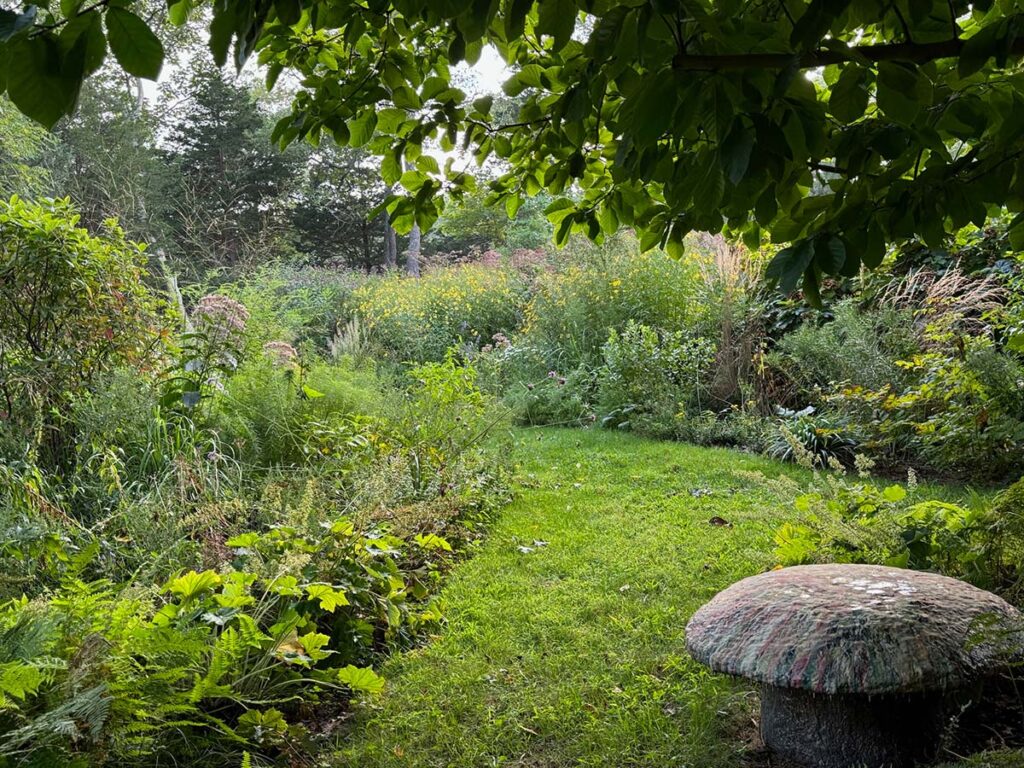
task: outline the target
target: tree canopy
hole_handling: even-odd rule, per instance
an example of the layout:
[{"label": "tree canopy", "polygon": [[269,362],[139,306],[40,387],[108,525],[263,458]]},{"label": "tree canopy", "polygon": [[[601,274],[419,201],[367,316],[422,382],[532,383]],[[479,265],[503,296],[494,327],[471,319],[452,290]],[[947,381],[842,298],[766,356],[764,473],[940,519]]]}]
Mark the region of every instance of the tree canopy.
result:
[{"label": "tree canopy", "polygon": [[[597,239],[625,224],[638,230],[643,245],[681,253],[687,232],[730,230],[753,242],[787,243],[769,269],[785,289],[800,283],[813,301],[821,275],[849,275],[882,262],[886,244],[916,238],[940,246],[948,233],[1004,210],[1024,210],[1024,78],[1016,59],[1024,49],[1024,3],[1007,0],[720,0],[539,0],[218,0],[210,9],[198,0],[169,0],[171,22],[206,21],[214,61],[241,66],[254,53],[265,67],[270,87],[289,69],[300,79],[290,114],[278,123],[272,138],[282,145],[329,135],[339,144],[367,148],[381,156],[384,181],[405,190],[385,203],[398,230],[428,226],[438,218],[441,192],[459,195],[475,184],[457,153],[441,165],[432,144],[447,152],[459,147],[479,163],[498,157],[508,170],[491,184],[493,200],[513,215],[526,197],[545,191],[555,197],[547,211],[561,241],[577,230]],[[81,81],[100,66],[108,51],[133,76],[156,78],[163,60],[162,45],[127,0],[62,0],[59,7],[0,10],[0,85],[23,112],[49,126],[73,109]],[[475,61],[486,44],[494,45],[515,72],[503,88],[522,105],[513,120],[492,116],[492,97],[471,99],[452,83],[452,64]],[[1024,245],[1024,213],[1010,227],[1014,247]]]}]

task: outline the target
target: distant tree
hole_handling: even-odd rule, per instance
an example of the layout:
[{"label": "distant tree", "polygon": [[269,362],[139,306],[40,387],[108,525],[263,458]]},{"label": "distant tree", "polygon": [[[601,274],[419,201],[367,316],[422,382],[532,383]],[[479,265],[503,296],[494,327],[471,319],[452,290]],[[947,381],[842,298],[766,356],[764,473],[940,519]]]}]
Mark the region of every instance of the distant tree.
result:
[{"label": "distant tree", "polygon": [[59,125],[55,132],[58,142],[48,160],[55,187],[71,198],[81,215],[83,225],[92,231],[99,230],[107,218],[117,218],[122,228],[133,238],[148,241],[162,241],[159,223],[170,202],[160,193],[168,186],[167,174],[174,172],[162,160],[156,146],[156,130],[160,119],[147,105],[141,91],[141,81],[110,67],[87,82],[80,97],[79,108],[73,116]]},{"label": "distant tree", "polygon": [[482,190],[447,204],[434,229],[425,239],[431,252],[444,252],[466,254],[474,250],[502,249],[507,250],[539,248],[550,242],[552,237],[552,227],[545,217],[544,210],[551,201],[549,196],[542,194],[525,201],[512,218],[507,215],[506,211],[487,204],[486,195]]},{"label": "distant tree", "polygon": [[[321,265],[336,264],[367,269],[388,265],[388,235],[382,215],[370,219],[369,213],[384,200],[387,191],[380,179],[377,159],[360,150],[337,147],[333,142],[325,142],[303,157],[302,183],[292,195],[289,218],[291,229],[290,235],[295,248],[312,262]],[[391,259],[391,266],[395,263],[397,249]]]},{"label": "distant tree", "polygon": [[288,222],[288,198],[300,181],[299,153],[269,150],[267,117],[259,110],[249,89],[236,82],[229,82],[218,68],[195,61],[169,86],[167,95],[179,105],[169,119],[169,129],[163,143],[165,161],[176,170],[163,194],[172,206],[166,214],[176,257],[189,269],[226,268],[230,270],[242,269],[274,254],[284,240],[282,233]]},{"label": "distant tree", "polygon": [[[367,2],[363,0],[222,0],[206,15],[193,0],[171,0],[167,11],[176,24],[202,17],[215,63],[241,66],[256,51],[272,84],[288,69],[302,79],[290,113],[278,122],[272,138],[282,146],[328,133],[340,143],[370,147],[382,157],[382,178],[407,192],[388,201],[388,211],[399,232],[435,223],[445,194],[470,191],[475,183],[461,168],[442,167],[422,146],[435,140],[447,151],[462,145],[481,161],[496,155],[509,169],[494,186],[494,200],[513,214],[523,199],[544,190],[557,198],[546,211],[560,243],[578,231],[598,240],[626,225],[638,232],[643,249],[662,246],[678,256],[688,232],[732,230],[758,246],[766,235],[782,244],[767,273],[787,290],[800,283],[813,302],[823,275],[852,275],[883,262],[887,244],[919,239],[936,248],[968,225],[983,226],[991,215],[1016,212],[1008,234],[1013,248],[1024,246],[1024,90],[1018,60],[1024,53],[1024,18],[1019,3],[988,0],[715,0],[605,2],[562,0]],[[108,48],[126,72],[156,79],[164,62],[164,48],[131,1],[78,6],[70,19],[29,4],[19,11],[0,9],[0,82],[19,109],[48,126],[74,110],[81,83],[101,66]],[[514,72],[503,90],[527,97],[511,124],[492,113],[492,97],[471,98],[452,81],[453,64],[478,59],[485,45],[494,45]]]}]

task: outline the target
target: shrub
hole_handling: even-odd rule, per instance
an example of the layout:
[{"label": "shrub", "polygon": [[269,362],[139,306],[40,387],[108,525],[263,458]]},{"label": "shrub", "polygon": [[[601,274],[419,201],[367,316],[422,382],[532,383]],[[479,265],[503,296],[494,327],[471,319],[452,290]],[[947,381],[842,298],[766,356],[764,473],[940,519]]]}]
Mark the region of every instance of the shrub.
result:
[{"label": "shrub", "polygon": [[682,331],[669,332],[657,330],[630,320],[620,332],[613,329],[602,349],[603,364],[599,370],[597,388],[598,415],[603,425],[630,429],[654,435],[668,436],[674,432],[677,414],[700,411],[706,401],[709,379],[708,372],[715,355],[713,344],[704,338],[687,338]]},{"label": "shrub", "polygon": [[769,456],[782,460],[808,463],[813,467],[827,467],[831,465],[851,466],[861,441],[840,421],[833,416],[815,413],[812,406],[793,414],[783,410],[783,418],[777,426],[775,434],[768,442],[765,451]]},{"label": "shrub", "polygon": [[76,393],[86,392],[99,374],[121,366],[149,367],[154,364],[164,322],[161,304],[145,286],[145,259],[141,249],[128,241],[112,222],[96,237],[77,227],[77,215],[67,200],[32,204],[15,197],[0,203],[0,423],[18,433],[20,442],[29,444],[46,466],[63,466],[70,459],[71,435],[62,415]]},{"label": "shrub", "polygon": [[757,452],[761,452],[767,449],[771,427],[768,421],[748,407],[733,406],[718,412],[706,411],[677,414],[674,435],[676,439],[700,445],[730,447]]},{"label": "shrub", "polygon": [[854,418],[868,435],[874,450],[881,455],[919,462],[939,470],[968,473],[976,477],[1000,478],[1018,467],[1024,455],[1024,367],[1014,358],[999,352],[992,341],[983,337],[958,337],[959,349],[924,352],[899,363],[911,381],[901,389],[886,386],[874,391],[852,388],[840,391],[832,401]]},{"label": "shrub", "polygon": [[443,360],[449,348],[455,345],[481,345],[497,333],[511,334],[519,325],[523,306],[525,286],[515,273],[509,270],[478,265],[464,265],[456,267],[428,272],[418,280],[392,275],[371,280],[354,293],[355,307],[371,340],[392,360],[422,362]]},{"label": "shrub", "polygon": [[371,426],[372,416],[379,411],[382,394],[372,367],[357,368],[342,359],[336,363],[315,362],[306,367],[299,356],[283,358],[273,347],[251,361],[226,381],[222,391],[218,392],[211,416],[211,425],[220,436],[227,452],[250,467],[262,469],[327,462],[336,470],[340,468],[339,461],[348,460],[367,448],[375,428]]},{"label": "shrub", "polygon": [[310,347],[309,351],[323,351],[331,334],[352,314],[353,294],[367,279],[365,275],[355,271],[292,265],[279,263],[262,266],[239,281],[216,287],[215,292],[226,294],[246,306],[251,316],[249,340],[251,354],[268,342],[283,340],[299,347]]},{"label": "shrub", "polygon": [[768,358],[768,363],[785,373],[796,384],[802,400],[816,399],[840,386],[857,386],[869,389],[879,388],[887,384],[896,385],[908,377],[895,363],[919,351],[914,332],[913,316],[909,312],[889,309],[880,311],[860,311],[852,301],[844,301],[836,306],[833,320],[820,325],[805,324],[783,338]]}]

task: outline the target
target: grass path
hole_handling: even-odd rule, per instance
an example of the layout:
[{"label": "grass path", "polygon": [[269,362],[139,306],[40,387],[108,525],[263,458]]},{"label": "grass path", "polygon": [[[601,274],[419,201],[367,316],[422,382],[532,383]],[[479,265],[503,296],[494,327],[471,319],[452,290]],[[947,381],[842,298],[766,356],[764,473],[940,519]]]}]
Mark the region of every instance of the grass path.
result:
[{"label": "grass path", "polygon": [[[685,655],[685,623],[695,609],[726,584],[771,566],[771,534],[790,499],[779,498],[742,472],[799,475],[797,469],[734,452],[647,441],[618,433],[572,430],[518,431],[518,494],[479,551],[458,569],[444,592],[447,627],[424,648],[395,658],[383,669],[390,682],[386,695],[361,710],[340,764],[355,766],[701,766],[741,766],[743,721],[749,722],[749,705],[735,686],[709,675]],[[731,523],[731,527],[711,525],[714,516]]]},{"label": "grass path", "polygon": [[[794,494],[774,489],[768,478],[803,476],[800,469],[736,452],[649,441],[613,432],[545,429],[517,431],[517,499],[505,512],[477,553],[457,568],[443,594],[447,624],[427,646],[393,658],[382,670],[389,681],[385,695],[360,706],[335,765],[357,768],[567,768],[571,767],[736,768],[766,764],[751,756],[756,701],[748,688],[709,674],[686,656],[683,631],[690,615],[713,594],[738,579],[772,567],[772,533],[788,511]],[[1022,766],[1024,757],[1016,752],[1005,761],[984,759],[970,766]],[[712,517],[729,525],[711,525]]]}]

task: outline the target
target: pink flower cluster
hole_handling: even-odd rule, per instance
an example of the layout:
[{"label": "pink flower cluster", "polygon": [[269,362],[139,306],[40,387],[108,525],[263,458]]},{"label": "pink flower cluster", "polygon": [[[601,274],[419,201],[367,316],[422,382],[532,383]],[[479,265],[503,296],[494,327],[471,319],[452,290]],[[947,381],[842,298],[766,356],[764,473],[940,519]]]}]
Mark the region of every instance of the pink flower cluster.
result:
[{"label": "pink flower cluster", "polygon": [[501,254],[493,249],[489,249],[481,254],[479,260],[481,264],[490,267],[495,267],[500,266],[502,259]]},{"label": "pink flower cluster", "polygon": [[268,356],[272,358],[275,364],[285,366],[294,365],[298,360],[298,353],[293,346],[283,341],[271,341],[263,345],[263,350]]},{"label": "pink flower cluster", "polygon": [[193,310],[191,318],[196,330],[209,336],[219,342],[237,341],[243,334],[250,316],[249,312],[243,304],[223,295],[213,294],[202,297]]},{"label": "pink flower cluster", "polygon": [[481,348],[481,352],[488,353],[495,349],[504,350],[508,349],[513,345],[505,334],[499,332],[493,335],[492,338],[493,344],[489,344],[485,345]]}]

